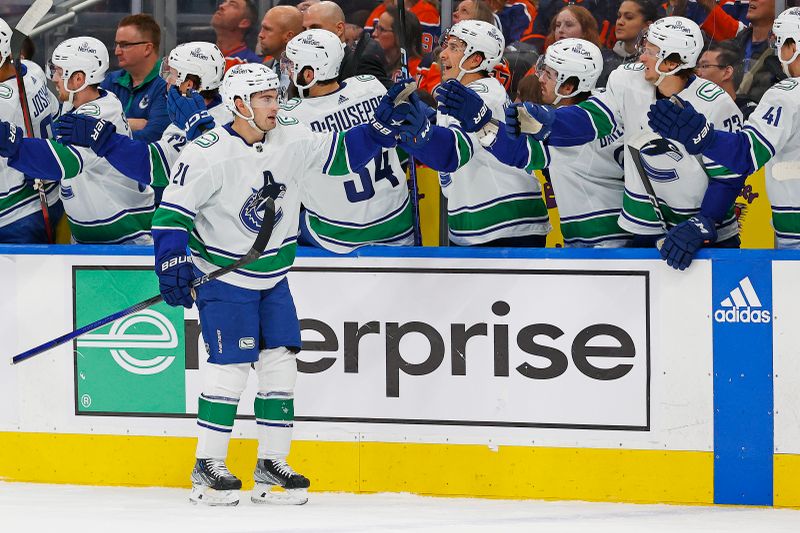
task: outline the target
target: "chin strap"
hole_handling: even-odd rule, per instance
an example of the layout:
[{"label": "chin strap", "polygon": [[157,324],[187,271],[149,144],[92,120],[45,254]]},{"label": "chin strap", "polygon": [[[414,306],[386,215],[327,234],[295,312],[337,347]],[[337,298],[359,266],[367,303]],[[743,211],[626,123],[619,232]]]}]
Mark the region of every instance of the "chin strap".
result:
[{"label": "chin strap", "polygon": [[267,131],[262,129],[256,125],[254,118],[254,113],[252,108],[248,103],[244,103],[245,106],[250,113],[250,117],[245,116],[241,114],[238,110],[233,110],[234,114],[239,117],[243,119],[254,129],[265,135],[266,135]]}]

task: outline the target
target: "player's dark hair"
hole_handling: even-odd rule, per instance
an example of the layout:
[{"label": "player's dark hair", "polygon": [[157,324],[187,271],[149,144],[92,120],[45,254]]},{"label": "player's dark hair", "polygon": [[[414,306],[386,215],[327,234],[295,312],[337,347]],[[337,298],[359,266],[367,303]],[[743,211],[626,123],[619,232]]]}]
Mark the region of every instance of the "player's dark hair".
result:
[{"label": "player's dark hair", "polygon": [[[211,100],[215,99],[219,94],[219,88],[214,89],[199,91],[199,93],[204,99]],[[187,74],[185,79],[193,82],[195,88],[199,88],[201,85],[201,80],[199,76],[192,74]]]}]

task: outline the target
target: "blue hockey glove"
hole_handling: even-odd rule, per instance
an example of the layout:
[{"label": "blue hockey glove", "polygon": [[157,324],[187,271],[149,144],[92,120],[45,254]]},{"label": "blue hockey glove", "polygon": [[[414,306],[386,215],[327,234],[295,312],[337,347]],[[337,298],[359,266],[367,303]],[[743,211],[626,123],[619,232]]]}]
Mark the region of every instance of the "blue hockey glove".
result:
[{"label": "blue hockey glove", "polygon": [[696,252],[705,245],[713,243],[718,239],[714,221],[704,215],[698,215],[673,227],[667,234],[660,251],[663,258],[669,266],[679,270],[684,270],[690,265]]},{"label": "blue hockey glove", "polygon": [[714,139],[715,131],[712,124],[708,122],[704,116],[696,111],[690,103],[675,96],[682,104],[683,108],[666,99],[661,99],[652,104],[648,113],[649,125],[657,133],[663,136],[677,141],[684,145],[687,152],[693,155],[701,154],[711,143]]},{"label": "blue hockey glove", "polygon": [[394,109],[393,98],[389,95],[394,87],[383,96],[375,110],[369,125],[368,131],[369,137],[382,147],[389,148],[396,146],[397,142],[396,138],[397,132],[396,127],[400,124],[392,124],[392,117]]},{"label": "blue hockey glove", "polygon": [[[390,100],[393,106],[408,100],[416,89],[416,83],[414,79],[410,78],[404,78],[397,81],[393,86],[389,88],[385,96]],[[395,102],[398,98],[400,97],[399,101]]]},{"label": "blue hockey glove", "polygon": [[492,114],[478,93],[455,80],[449,80],[436,89],[436,99],[439,103],[438,110],[444,114],[451,116],[460,122],[463,129],[468,132],[476,132],[485,126],[492,118]]},{"label": "blue hockey glove", "polygon": [[397,106],[392,116],[393,123],[401,123],[397,130],[401,145],[418,150],[424,147],[430,140],[432,132],[431,124],[426,114],[424,107],[410,103],[405,103]]},{"label": "blue hockey glove", "polygon": [[171,122],[186,132],[187,141],[192,141],[206,131],[214,127],[214,120],[208,113],[204,99],[199,93],[193,90],[186,96],[182,95],[175,86],[172,86],[167,94],[167,107]]},{"label": "blue hockey glove", "polygon": [[116,132],[115,124],[103,119],[97,119],[87,115],[74,113],[69,113],[59,118],[55,125],[56,133],[56,139],[63,144],[67,144],[91,148],[96,153],[102,157],[106,156],[109,141]]},{"label": "blue hockey glove", "polygon": [[11,123],[0,120],[0,156],[6,158],[10,158],[16,155],[19,150],[22,139],[24,135],[22,129]]},{"label": "blue hockey glove", "polygon": [[156,273],[159,279],[159,290],[167,304],[174,307],[181,305],[188,309],[192,307],[194,300],[191,293],[191,281],[195,278],[190,257],[180,253],[175,253],[158,259],[156,265]]},{"label": "blue hockey glove", "polygon": [[513,140],[523,134],[528,134],[538,141],[543,141],[549,136],[552,125],[555,121],[555,109],[550,107],[528,102],[513,104],[505,109],[505,115],[506,131]]}]

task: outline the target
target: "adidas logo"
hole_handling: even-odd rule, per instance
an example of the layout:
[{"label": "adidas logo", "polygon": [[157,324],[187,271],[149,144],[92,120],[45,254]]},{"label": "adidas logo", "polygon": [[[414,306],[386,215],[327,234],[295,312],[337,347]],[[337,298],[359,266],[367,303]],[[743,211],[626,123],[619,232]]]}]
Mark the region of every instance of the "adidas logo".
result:
[{"label": "adidas logo", "polygon": [[768,323],[772,320],[770,311],[761,309],[762,304],[751,282],[748,277],[744,277],[734,289],[730,293],[729,297],[725,298],[720,304],[721,308],[714,310],[714,321],[722,323]]},{"label": "adidas logo", "polygon": [[338,104],[341,104],[347,101],[348,101],[348,99],[347,97],[343,95],[339,95],[338,102]]}]

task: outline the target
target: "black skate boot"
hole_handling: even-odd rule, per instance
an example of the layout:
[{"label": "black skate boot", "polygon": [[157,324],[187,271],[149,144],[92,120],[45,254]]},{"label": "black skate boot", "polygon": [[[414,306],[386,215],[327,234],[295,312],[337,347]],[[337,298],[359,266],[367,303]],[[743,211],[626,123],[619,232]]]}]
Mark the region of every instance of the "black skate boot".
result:
[{"label": "black skate boot", "polygon": [[[284,460],[258,459],[254,475],[255,483],[251,497],[252,503],[265,503],[291,505],[302,505],[308,501],[307,490],[311,484],[307,478],[295,472]],[[284,492],[273,491],[273,487],[283,487]]]},{"label": "black skate boot", "polygon": [[242,482],[228,470],[224,460],[218,459],[198,459],[191,474],[192,488],[190,499],[191,503],[218,506],[236,506],[239,502],[239,491],[242,486]]}]

